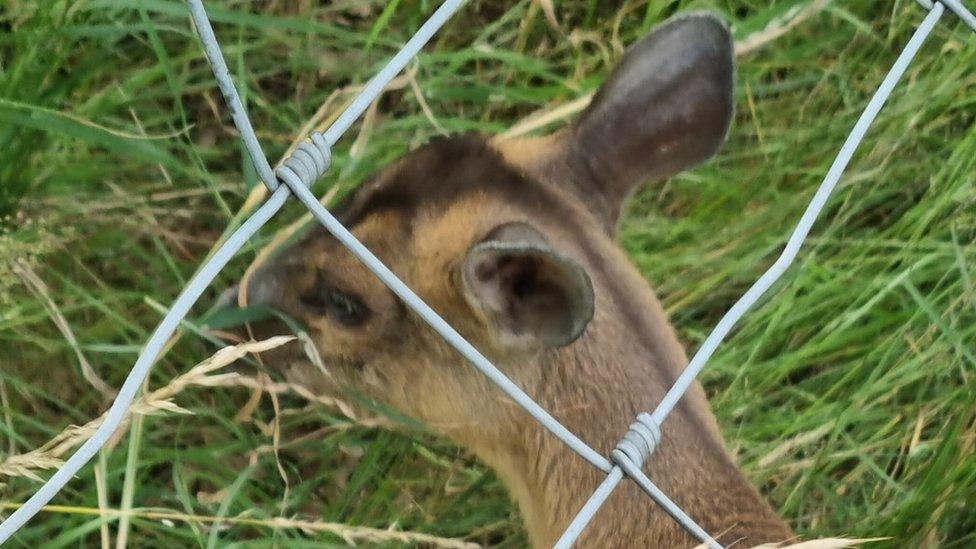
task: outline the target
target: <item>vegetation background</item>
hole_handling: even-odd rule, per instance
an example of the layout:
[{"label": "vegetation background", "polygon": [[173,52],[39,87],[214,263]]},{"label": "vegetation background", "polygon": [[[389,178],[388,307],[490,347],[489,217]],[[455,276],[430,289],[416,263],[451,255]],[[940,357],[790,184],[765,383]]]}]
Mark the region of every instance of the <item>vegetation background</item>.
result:
[{"label": "vegetation background", "polygon": [[[976,543],[976,135],[976,36],[947,14],[865,141],[796,265],[724,345],[702,377],[734,454],[783,515],[805,536],[892,536],[881,547],[973,547]],[[83,424],[103,412],[154,324],[228,226],[240,222],[255,181],[179,0],[4,0],[0,8],[0,515],[27,498],[73,441],[41,447],[71,424]],[[731,21],[740,48],[736,120],[728,145],[714,162],[641,192],[624,222],[621,243],[660,294],[687,347],[694,350],[722,313],[773,259],[870,95],[924,14],[911,0],[511,1],[473,0],[337,148],[334,168],[315,190],[350,189],[402,153],[440,133],[505,131],[557,109],[548,128],[565,124],[574,101],[597,88],[625,47],[666,17],[690,9],[712,9]],[[202,302],[151,375],[148,387],[173,389],[133,421],[131,433],[78,475],[47,513],[22,530],[10,547],[331,546],[355,539],[368,544],[449,544],[440,537],[513,548],[526,543],[518,515],[495,477],[463,451],[419,431],[392,433],[313,402],[294,387],[278,386],[273,399],[240,380],[203,387],[181,375],[214,351],[219,332],[207,326]],[[277,158],[312,125],[324,125],[432,11],[436,1],[212,0],[208,6],[230,66],[270,158]],[[293,205],[254,241],[220,278],[208,300],[237,279],[264,243],[303,212]],[[437,536],[395,538],[386,529]]]}]

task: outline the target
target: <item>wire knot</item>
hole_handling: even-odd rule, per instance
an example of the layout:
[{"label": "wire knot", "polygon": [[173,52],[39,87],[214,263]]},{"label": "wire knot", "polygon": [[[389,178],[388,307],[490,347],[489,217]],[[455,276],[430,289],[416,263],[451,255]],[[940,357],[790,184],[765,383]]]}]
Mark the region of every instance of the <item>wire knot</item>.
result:
[{"label": "wire knot", "polygon": [[611,453],[611,459],[618,464],[622,459],[626,459],[640,468],[654,452],[661,441],[661,431],[660,426],[648,413],[640,413],[637,417],[635,422],[631,424],[629,429]]},{"label": "wire knot", "polygon": [[305,187],[309,187],[325,173],[331,165],[331,149],[327,141],[320,132],[312,132],[308,140],[303,141],[298,147],[275,171],[276,176],[286,184],[293,184],[297,178]]}]

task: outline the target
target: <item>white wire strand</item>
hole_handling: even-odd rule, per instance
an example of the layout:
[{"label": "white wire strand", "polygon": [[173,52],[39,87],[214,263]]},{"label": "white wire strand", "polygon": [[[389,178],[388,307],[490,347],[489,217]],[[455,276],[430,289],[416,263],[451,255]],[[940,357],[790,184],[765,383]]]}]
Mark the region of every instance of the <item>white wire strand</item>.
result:
[{"label": "white wire strand", "polygon": [[92,436],[73,453],[68,459],[28,500],[0,524],[0,546],[4,543],[58,493],[105,444],[121,424],[149,371],[164,347],[192,306],[236,253],[286,202],[290,194],[287,186],[276,190],[264,204],[231,235],[192,279],[174,303],[150,337],[111,406],[104,416],[104,420]]},{"label": "white wire strand", "polygon": [[616,464],[586,502],[554,545],[553,549],[570,549],[608,498],[621,481],[624,475],[622,469]]},{"label": "white wire strand", "polygon": [[[661,425],[693,382],[715,350],[736,323],[781,276],[794,260],[803,242],[851,159],[856,149],[898,82],[944,12],[942,4],[936,3],[923,20],[892,66],[856,123],[789,239],[780,257],[734,305],[724,316],[651,415],[651,424]],[[691,534],[713,548],[721,546],[687,516],[675,505],[655,486],[639,467],[628,461],[618,460],[618,463],[576,515],[555,546],[561,549],[569,549],[621,480],[624,472],[629,476]]]},{"label": "white wire strand", "polygon": [[[615,467],[565,428],[505,376],[393,274],[319,203],[307,186],[328,168],[329,149],[381,93],[387,84],[412,59],[465,0],[447,0],[375,77],[371,78],[362,91],[324,134],[315,134],[276,172],[288,185],[281,188],[258,141],[230,75],[201,1],[188,0],[190,11],[223,94],[256,171],[267,186],[274,191],[268,201],[238,228],[191,280],[151,336],[98,429],[33,496],[0,525],[0,545],[36,514],[94,455],[118,428],[149,370],[183,318],[219,272],[256,231],[283,206],[290,193],[294,193],[316,218],[378,277],[441,336],[538,421],[590,463],[609,474],[565,532],[556,547],[570,547],[626,473],[688,531],[714,548],[719,546],[645,476],[640,467],[629,459],[618,459]],[[910,62],[947,6],[976,31],[976,18],[957,0],[939,0],[923,21],[869,103],[790,238],[781,256],[724,316],[651,416],[658,425],[666,418],[732,327],[789,267],[861,140]]]},{"label": "white wire strand", "polygon": [[[290,194],[288,187],[279,188],[233,84],[201,0],[188,0],[192,18],[223,94],[255,168],[266,185],[275,190],[266,202],[229,237],[201,268],[173,304],[144,347],[99,428],[29,499],[0,524],[0,546],[46,505],[103,446],[119,427],[154,362],[167,342],[193,305],[238,250],[284,205]],[[466,0],[447,0],[438,9],[379,73],[371,79],[360,93],[324,134],[330,145],[334,144],[375,99],[392,79]]]},{"label": "white wire strand", "polygon": [[[330,155],[329,148],[342,133],[347,130],[375,99],[387,84],[409,61],[462,4],[465,0],[447,0],[430,18],[387,65],[365,85],[362,91],[324,134],[312,134],[310,142],[306,142],[276,170],[275,174],[286,182],[292,191],[327,229],[410,308],[466,359],[545,428],[579,455],[605,473],[611,471],[612,463],[571,432],[515,384],[435,312],[362,244],[321,205],[308,188],[327,168]],[[213,39],[213,33],[202,7],[195,11],[199,14],[198,27],[209,31],[200,35],[204,41]],[[222,90],[235,87],[228,73],[215,66],[214,72]],[[208,44],[208,50],[213,52],[215,58],[223,58],[217,44]],[[239,128],[242,134],[254,133],[249,124]],[[230,101],[237,95],[225,92],[225,97]],[[197,4],[201,0],[189,0]]]},{"label": "white wire strand", "polygon": [[943,4],[956,15],[968,26],[974,31],[976,31],[976,16],[964,6],[960,0],[938,0],[938,2]]},{"label": "white wire strand", "polygon": [[812,226],[822,210],[857,148],[901,77],[944,12],[944,6],[937,2],[923,20],[887,74],[851,131],[821,184],[787,242],[780,256],[773,264],[724,315],[651,415],[657,424],[662,424],[695,379],[720,344],[740,319],[783,274],[795,259]]},{"label": "white wire strand", "polygon": [[187,0],[189,10],[207,59],[216,77],[221,92],[230,111],[234,124],[239,130],[241,140],[259,177],[270,190],[274,191],[278,185],[271,167],[255,133],[242,101],[234,84],[210,22],[201,0]]},{"label": "white wire strand", "polygon": [[602,471],[609,472],[612,466],[609,460],[594,450],[561,424],[506,376],[407,286],[325,209],[311,191],[303,185],[301,179],[288,168],[279,168],[277,173],[315,218],[411,309],[466,359],[543,426],[580,456]]}]

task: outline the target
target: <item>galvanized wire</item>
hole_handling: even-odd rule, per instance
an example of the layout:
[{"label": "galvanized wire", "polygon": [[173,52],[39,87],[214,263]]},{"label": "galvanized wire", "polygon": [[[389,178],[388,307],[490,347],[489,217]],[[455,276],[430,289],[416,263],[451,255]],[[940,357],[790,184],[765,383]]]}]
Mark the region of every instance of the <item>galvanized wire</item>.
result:
[{"label": "galvanized wire", "polygon": [[[793,232],[780,256],[730,309],[721,319],[645,423],[660,426],[690,387],[707,361],[738,321],[785,272],[795,259],[804,241],[862,140],[896,85],[944,12],[942,4],[936,3],[923,20],[898,57],[857,121]],[[641,470],[642,461],[638,462],[618,451],[613,460],[617,464],[595,493],[579,512],[555,547],[569,548],[624,476],[616,472],[620,468],[654,499],[691,534],[711,548],[722,547],[702,530],[690,517],[678,515],[672,511],[681,509],[660,500],[663,495]]]},{"label": "galvanized wire", "polygon": [[[730,309],[722,318],[646,422],[660,426],[693,383],[707,361],[738,321],[785,272],[794,260],[801,246],[866,133],[910,63],[944,12],[944,7],[938,2],[923,20],[891,68],[859,118],[777,260]],[[688,517],[676,516],[656,495],[663,496],[641,469],[642,462],[635,462],[627,456],[618,456],[614,470],[601,485],[597,492],[578,513],[555,547],[569,548],[623,477],[616,472],[620,466],[643,489],[700,541],[714,548],[721,546]]]},{"label": "galvanized wire", "polygon": [[270,164],[260,145],[237,89],[230,77],[230,73],[201,0],[188,0],[188,6],[192,20],[199,36],[206,57],[216,78],[219,87],[232,118],[234,124],[239,130],[242,142],[259,177],[270,190],[274,191],[278,186]]},{"label": "galvanized wire", "polygon": [[583,458],[602,471],[610,472],[611,462],[587,445],[552,416],[506,376],[408,287],[328,212],[294,174],[280,168],[278,173],[299,199],[311,212],[314,217],[412,310],[430,326],[450,345],[544,427]]},{"label": "galvanized wire", "polygon": [[[974,31],[976,31],[976,16],[964,6],[960,0],[938,0],[938,2],[944,4],[944,6],[954,13],[968,26]],[[917,0],[925,9],[930,10],[933,8],[933,2],[930,0]]]},{"label": "galvanized wire", "polygon": [[707,361],[738,321],[783,274],[795,259],[809,232],[869,128],[910,63],[944,12],[943,4],[937,3],[923,20],[889,71],[851,131],[824,179],[788,240],[780,256],[730,309],[721,319],[652,414],[656,423],[662,423],[691,385]]},{"label": "galvanized wire", "polygon": [[[608,472],[612,466],[609,460],[594,450],[560,423],[515,384],[444,320],[365,247],[321,205],[308,188],[328,168],[329,148],[342,133],[350,127],[388,83],[416,54],[444,22],[463,4],[464,0],[449,0],[442,5],[380,73],[368,82],[359,96],[321,137],[313,132],[310,142],[303,143],[292,157],[285,160],[275,173],[310,210],[314,217],[407,305],[466,359],[543,426],[575,452],[603,472]],[[194,21],[199,28],[207,28],[208,32],[199,33],[208,50],[221,57],[219,45],[206,43],[215,39],[204,11],[201,5],[195,12],[202,15]],[[222,90],[235,87],[229,75],[215,64],[214,74]],[[250,123],[237,127],[242,135],[250,134],[253,138],[244,140],[258,142]],[[232,102],[237,95],[225,92],[223,96]],[[189,0],[191,5],[199,4],[201,0]],[[242,108],[232,107],[232,111],[243,112]],[[261,154],[259,146],[255,151]]]},{"label": "galvanized wire", "polygon": [[267,201],[226,240],[192,279],[174,303],[150,337],[98,429],[27,501],[0,524],[0,545],[4,542],[46,505],[104,445],[119,427],[153,364],[192,306],[236,253],[285,203],[290,194],[286,186],[275,191]]},{"label": "galvanized wire", "polygon": [[[173,304],[145,345],[98,429],[27,501],[0,524],[0,544],[4,543],[58,493],[104,445],[120,426],[139,389],[166,343],[201,295],[241,247],[285,204],[291,192],[287,186],[280,188],[272,173],[229,74],[201,0],[188,0],[191,15],[215,75],[252,162],[265,184],[274,191],[267,201],[229,237],[200,269]],[[396,56],[368,83],[345,111],[324,134],[323,141],[333,145],[376,98],[393,78],[466,0],[447,0],[417,32]]]},{"label": "galvanized wire", "polygon": [[184,317],[220,271],[238,251],[294,194],[321,224],[450,345],[557,438],[607,476],[568,527],[555,547],[570,547],[626,474],[693,536],[713,548],[722,547],[649,480],[641,468],[661,441],[661,425],[722,341],[738,321],[783,274],[794,258],[864,135],[947,6],[976,31],[976,19],[958,0],[918,1],[932,7],[869,102],[790,237],[782,254],[720,321],[652,414],[641,414],[607,459],[570,432],[480,353],[383,264],[322,206],[308,187],[328,170],[331,163],[331,148],[354,123],[392,80],[460,7],[466,0],[446,0],[378,74],[368,81],[359,94],[324,133],[314,132],[274,171],[263,152],[225,62],[201,0],[188,0],[190,13],[206,55],[250,159],[263,183],[273,191],[269,199],[211,255],[173,304],[144,347],[98,430],[69,458],[35,494],[0,525],[0,544],[6,541],[59,492],[117,430],[155,360]]}]

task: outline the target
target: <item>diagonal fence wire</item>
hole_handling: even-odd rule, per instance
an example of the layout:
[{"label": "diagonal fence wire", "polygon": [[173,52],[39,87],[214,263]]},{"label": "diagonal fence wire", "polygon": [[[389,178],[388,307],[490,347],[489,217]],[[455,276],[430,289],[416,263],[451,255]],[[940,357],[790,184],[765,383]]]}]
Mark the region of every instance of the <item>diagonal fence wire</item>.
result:
[{"label": "diagonal fence wire", "polygon": [[721,547],[709,534],[653,484],[640,468],[661,442],[661,425],[733,326],[785,272],[797,255],[802,244],[866,132],[947,7],[976,31],[976,18],[957,0],[917,0],[929,11],[865,108],[778,259],[724,316],[651,415],[642,412],[608,459],[601,455],[567,429],[494,366],[367,249],[317,199],[308,188],[330,168],[331,148],[393,79],[462,5],[466,0],[446,0],[377,75],[370,79],[356,98],[324,133],[314,132],[274,171],[262,150],[227,67],[201,0],[186,0],[204,50],[251,161],[265,185],[272,191],[271,197],[218,248],[181,293],[148,340],[99,428],[31,498],[0,524],[1,545],[47,504],[107,441],[118,428],[153,363],[191,307],[244,244],[294,196],[309,209],[315,218],[408,306],[475,367],[549,431],[590,464],[608,474],[562,535],[555,547],[569,548],[626,474],[694,537],[712,548]]},{"label": "diagonal fence wire", "polygon": [[[657,430],[690,387],[711,356],[738,321],[785,272],[795,259],[804,241],[862,140],[911,62],[947,8],[953,12],[976,32],[976,19],[959,0],[938,0],[934,4],[926,0],[918,0],[929,12],[917,28],[876,91],[848,136],[824,179],[791,235],[781,255],[730,309],[721,319],[651,415],[641,414],[639,422]],[[647,455],[636,461],[616,450],[611,454],[616,465],[579,512],[556,544],[556,548],[570,548],[593,517],[626,474],[671,516],[700,541],[712,548],[722,547],[659,490],[641,469]],[[653,440],[648,453],[652,452],[659,440]]]},{"label": "diagonal fence wire", "polygon": [[[40,511],[97,452],[118,428],[154,362],[159,356],[166,342],[174,333],[191,308],[223,268],[257,231],[283,207],[292,192],[287,186],[279,186],[271,174],[270,165],[266,171],[259,167],[267,163],[223,60],[211,27],[200,0],[188,0],[192,16],[197,26],[209,60],[214,63],[215,75],[229,104],[234,121],[242,135],[251,134],[245,141],[245,146],[262,180],[274,191],[264,204],[229,237],[200,269],[176,300],[148,340],[98,430],[19,508],[0,524],[0,545],[5,542],[30,519]],[[447,0],[408,42],[397,56],[364,88],[342,116],[326,132],[334,143],[376,98],[386,85],[426,43],[460,6],[464,0]],[[215,69],[219,65],[223,71]]]},{"label": "diagonal fence wire", "polygon": [[[728,311],[720,320],[654,411],[643,420],[658,429],[692,384],[708,360],[735,325],[745,314],[785,272],[794,261],[802,244],[867,132],[911,62],[945,11],[945,7],[937,2],[930,10],[908,42],[881,83],[857,121],[778,258]],[[642,461],[636,463],[629,458],[615,453],[614,460],[617,465],[579,512],[555,546],[562,549],[570,547],[624,476],[617,472],[619,467],[673,517],[701,541],[712,548],[722,547],[689,519],[679,517],[684,513],[661,493],[641,470]]]}]

